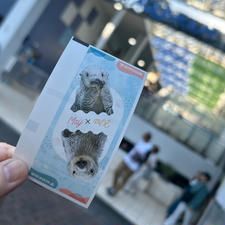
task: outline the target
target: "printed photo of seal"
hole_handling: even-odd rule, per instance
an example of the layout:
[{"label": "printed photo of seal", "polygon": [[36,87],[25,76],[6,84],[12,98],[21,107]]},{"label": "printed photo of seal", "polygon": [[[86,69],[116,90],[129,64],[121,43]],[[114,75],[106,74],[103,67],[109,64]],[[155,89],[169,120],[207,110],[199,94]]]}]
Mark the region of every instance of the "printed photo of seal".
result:
[{"label": "printed photo of seal", "polygon": [[75,178],[89,179],[93,177],[97,174],[99,166],[98,165],[98,160],[103,152],[103,148],[106,141],[107,137],[104,133],[95,134],[90,131],[86,133],[82,133],[82,132],[78,130],[73,133],[67,129],[64,129],[61,134],[62,141],[64,149],[68,164],[67,165],[68,170],[71,176]]},{"label": "printed photo of seal", "polygon": [[113,114],[113,101],[112,96],[108,87],[109,75],[104,69],[98,66],[87,66],[80,74],[81,78],[80,83],[80,85],[76,93],[75,101],[71,107],[71,110],[74,112],[81,110],[87,113],[91,111],[93,111],[97,114],[104,112],[108,114],[109,115]]}]

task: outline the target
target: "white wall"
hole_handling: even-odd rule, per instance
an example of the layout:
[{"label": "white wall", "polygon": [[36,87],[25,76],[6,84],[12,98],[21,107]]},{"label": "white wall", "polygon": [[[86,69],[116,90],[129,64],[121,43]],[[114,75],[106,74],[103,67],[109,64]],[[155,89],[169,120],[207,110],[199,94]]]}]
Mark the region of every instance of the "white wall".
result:
[{"label": "white wall", "polygon": [[225,177],[224,177],[222,182],[217,192],[216,197],[217,202],[218,202],[223,209],[225,213]]},{"label": "white wall", "polygon": [[188,178],[192,178],[196,172],[201,171],[207,171],[211,174],[213,178],[209,186],[212,187],[218,179],[220,175],[221,171],[218,167],[214,166],[212,162],[202,157],[189,149],[189,148],[173,139],[165,133],[143,120],[139,117],[134,114],[125,133],[125,137],[132,142],[137,142],[141,138],[142,134],[148,131],[152,133],[152,142],[160,147],[160,151],[159,158],[162,162],[169,164],[181,174]]},{"label": "white wall", "polygon": [[36,0],[18,0],[15,4],[10,12],[5,19],[0,27],[0,74],[5,69],[6,65],[11,58],[14,55],[21,45],[24,39],[27,35],[41,14],[48,4],[50,0],[44,0],[40,1]]}]

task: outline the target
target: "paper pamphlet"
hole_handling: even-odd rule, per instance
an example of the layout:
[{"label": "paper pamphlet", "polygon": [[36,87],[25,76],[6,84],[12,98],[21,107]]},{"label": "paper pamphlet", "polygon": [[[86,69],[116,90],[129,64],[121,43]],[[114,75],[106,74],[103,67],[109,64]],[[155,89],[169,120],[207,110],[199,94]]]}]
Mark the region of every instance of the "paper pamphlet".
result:
[{"label": "paper pamphlet", "polygon": [[30,169],[29,174],[30,179],[44,187],[84,207],[88,207],[94,196],[98,186],[110,162],[120,143],[131,116],[135,108],[144,84],[147,73],[92,46],[86,44],[73,38],[68,44],[53,71],[40,96],[30,116],[16,148],[15,155],[28,163]]}]

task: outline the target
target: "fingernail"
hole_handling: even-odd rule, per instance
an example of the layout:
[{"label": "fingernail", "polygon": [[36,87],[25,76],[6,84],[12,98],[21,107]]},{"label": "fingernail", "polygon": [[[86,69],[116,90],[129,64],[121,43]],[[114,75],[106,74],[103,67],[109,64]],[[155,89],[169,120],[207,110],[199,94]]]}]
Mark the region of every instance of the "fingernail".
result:
[{"label": "fingernail", "polygon": [[7,181],[9,183],[13,182],[19,179],[22,172],[23,166],[21,161],[16,159],[15,159],[11,161],[3,167],[4,174]]}]

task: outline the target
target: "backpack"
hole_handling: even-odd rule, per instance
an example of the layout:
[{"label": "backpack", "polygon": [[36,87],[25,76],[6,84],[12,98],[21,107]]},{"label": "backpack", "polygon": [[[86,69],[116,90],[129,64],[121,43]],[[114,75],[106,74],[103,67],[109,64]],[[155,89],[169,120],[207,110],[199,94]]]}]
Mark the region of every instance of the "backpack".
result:
[{"label": "backpack", "polygon": [[152,148],[151,150],[150,148],[145,154],[144,156],[140,155],[137,151],[132,157],[132,159],[140,165],[141,165],[146,162],[148,158],[151,153]]}]

